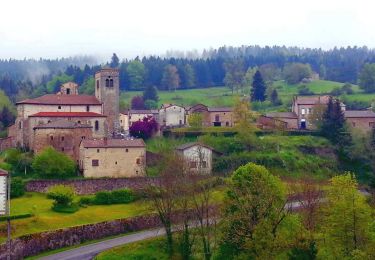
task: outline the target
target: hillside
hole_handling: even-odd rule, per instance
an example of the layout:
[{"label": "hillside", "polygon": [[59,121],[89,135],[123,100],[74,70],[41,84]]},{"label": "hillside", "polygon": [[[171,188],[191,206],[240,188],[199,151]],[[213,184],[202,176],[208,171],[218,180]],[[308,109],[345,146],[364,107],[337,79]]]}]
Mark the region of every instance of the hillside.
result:
[{"label": "hillside", "polygon": [[[166,103],[172,103],[186,106],[201,103],[206,105],[215,107],[222,106],[229,106],[233,105],[234,99],[231,90],[227,87],[210,87],[212,88],[192,89],[188,89],[173,91],[159,91],[159,105]],[[258,110],[283,110],[287,109],[294,95],[298,95],[299,89],[305,85],[309,90],[315,94],[329,94],[332,90],[343,87],[344,83],[322,80],[318,80],[309,83],[290,85],[283,81],[275,81],[272,85],[272,87],[276,88],[283,103],[283,106],[277,107],[273,107],[268,104],[261,106],[260,105]],[[356,85],[352,85],[353,94],[348,95],[346,94],[339,96],[347,102],[359,102],[366,103],[362,106],[370,106],[372,101],[375,100],[375,94],[369,94],[363,93],[361,89]],[[142,91],[124,91],[121,95],[121,101],[129,106],[132,97],[138,95],[142,95]],[[250,87],[246,87],[243,91],[242,96],[248,96],[250,91]],[[235,96],[240,96],[240,93],[235,93]]]}]

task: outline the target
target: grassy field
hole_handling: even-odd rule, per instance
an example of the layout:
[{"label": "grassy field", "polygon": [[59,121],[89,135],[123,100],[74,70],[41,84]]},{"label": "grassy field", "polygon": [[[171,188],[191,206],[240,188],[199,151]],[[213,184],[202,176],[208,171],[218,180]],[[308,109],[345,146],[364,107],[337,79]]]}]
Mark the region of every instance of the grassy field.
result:
[{"label": "grassy field", "polygon": [[[171,91],[158,91],[159,99],[159,105],[166,103],[171,103],[186,106],[193,105],[198,103],[202,103],[209,106],[215,107],[232,106],[234,101],[234,99],[230,90],[228,87],[210,87],[212,88],[196,89],[183,90]],[[131,98],[137,95],[142,95],[142,91],[126,91],[121,94],[120,100],[124,101],[129,105]]]},{"label": "grassy field", "polygon": [[[33,193],[27,193],[26,195],[20,198],[13,199],[11,202],[12,215],[28,213],[32,213],[35,215],[29,218],[16,220],[12,220],[12,236],[15,237],[27,234],[57,229],[67,227],[100,222],[108,220],[131,217],[148,213],[150,213],[148,205],[145,201],[137,201],[133,203],[127,204],[107,205],[89,206],[86,208],[81,208],[78,212],[71,214],[58,213],[51,210],[52,200],[47,199],[45,194]],[[5,222],[0,223],[0,242],[4,241],[6,236],[5,232],[6,230]]]},{"label": "grassy field", "polygon": [[[227,87],[211,87],[211,88],[170,91],[159,91],[159,106],[164,103],[172,103],[185,106],[193,105],[199,103],[214,107],[232,106],[235,100],[234,96],[248,96],[250,91],[249,87],[244,88],[243,93],[235,93],[233,97],[231,90]],[[315,94],[329,94],[333,89],[342,87],[344,83],[323,80],[319,80],[304,84],[300,84],[290,85],[285,82],[280,80],[273,83],[273,86],[278,90],[279,96],[283,102],[284,106],[271,108],[271,110],[284,110],[290,106],[293,96],[298,94],[299,88],[304,85]],[[350,101],[359,101],[370,102],[375,100],[375,94],[364,94],[357,85],[351,85],[354,93],[351,95],[345,95],[345,98]],[[138,95],[142,95],[142,91],[126,91],[121,94],[120,100],[129,106],[132,97]],[[261,108],[258,110],[270,110],[270,108]]]}]

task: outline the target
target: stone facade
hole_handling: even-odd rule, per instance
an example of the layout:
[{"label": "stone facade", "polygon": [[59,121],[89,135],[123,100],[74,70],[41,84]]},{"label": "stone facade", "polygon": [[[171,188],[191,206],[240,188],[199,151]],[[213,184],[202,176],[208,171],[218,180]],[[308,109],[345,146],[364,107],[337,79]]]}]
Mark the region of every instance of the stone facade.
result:
[{"label": "stone facade", "polygon": [[102,69],[95,74],[95,95],[98,100],[103,103],[103,114],[107,116],[108,132],[111,134],[115,132],[120,131],[119,118],[119,97],[120,93],[119,86],[119,70],[107,68],[108,69]]},{"label": "stone facade", "polygon": [[225,107],[219,108],[221,107],[212,108],[214,107],[208,107],[202,104],[197,104],[197,105],[187,108],[186,117],[186,121],[188,124],[188,120],[189,116],[195,113],[198,113],[202,115],[202,124],[204,127],[215,126],[224,126],[231,127],[234,125],[233,116],[233,109],[231,108]]},{"label": "stone facade", "polygon": [[375,114],[374,112],[370,110],[360,111],[350,111],[350,110],[344,112],[347,124],[354,129],[359,129],[360,131],[367,132],[371,131],[375,126]]},{"label": "stone facade", "polygon": [[82,140],[80,147],[80,156],[79,165],[85,177],[95,178],[108,177],[112,177],[116,178],[123,177],[137,177],[145,175],[146,153],[145,145],[142,139],[129,140],[121,139],[95,139],[91,140]]},{"label": "stone facade", "polygon": [[59,94],[64,95],[78,95],[78,84],[77,84],[73,82],[69,82],[62,84]]},{"label": "stone facade", "polygon": [[88,125],[79,124],[69,121],[65,122],[61,121],[54,122],[35,127],[33,131],[33,142],[32,146],[36,154],[40,152],[44,149],[49,146],[53,147],[56,150],[64,153],[70,156],[75,162],[79,163],[79,146],[82,140],[92,138],[92,126]]},{"label": "stone facade", "polygon": [[129,131],[129,119],[128,112],[124,112],[119,114],[119,121],[122,132],[123,130],[126,133],[130,132]]},{"label": "stone facade", "polygon": [[159,123],[160,127],[180,127],[185,125],[185,108],[181,106],[170,104],[163,104],[159,110]]}]

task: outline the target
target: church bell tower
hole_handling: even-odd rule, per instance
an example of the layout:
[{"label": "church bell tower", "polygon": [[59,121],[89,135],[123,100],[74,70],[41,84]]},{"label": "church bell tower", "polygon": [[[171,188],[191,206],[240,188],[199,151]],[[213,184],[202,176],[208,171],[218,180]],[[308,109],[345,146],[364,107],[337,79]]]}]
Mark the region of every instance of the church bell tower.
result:
[{"label": "church bell tower", "polygon": [[95,95],[98,100],[102,102],[103,114],[107,116],[108,135],[111,135],[118,132],[119,124],[118,119],[119,121],[119,70],[112,68],[105,68],[95,73]]}]

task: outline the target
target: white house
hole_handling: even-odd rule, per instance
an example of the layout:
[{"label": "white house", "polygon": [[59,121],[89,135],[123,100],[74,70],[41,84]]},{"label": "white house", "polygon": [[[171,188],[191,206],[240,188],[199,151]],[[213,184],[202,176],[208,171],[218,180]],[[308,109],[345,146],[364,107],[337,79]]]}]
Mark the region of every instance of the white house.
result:
[{"label": "white house", "polygon": [[184,107],[172,104],[163,104],[159,110],[159,123],[161,127],[169,127],[184,126],[185,124],[185,109]]},{"label": "white house", "polygon": [[177,154],[183,157],[188,164],[190,170],[198,173],[211,174],[212,170],[212,157],[214,152],[215,152],[213,148],[201,143],[195,142],[191,142],[193,143],[188,143],[181,145],[176,148]]}]

